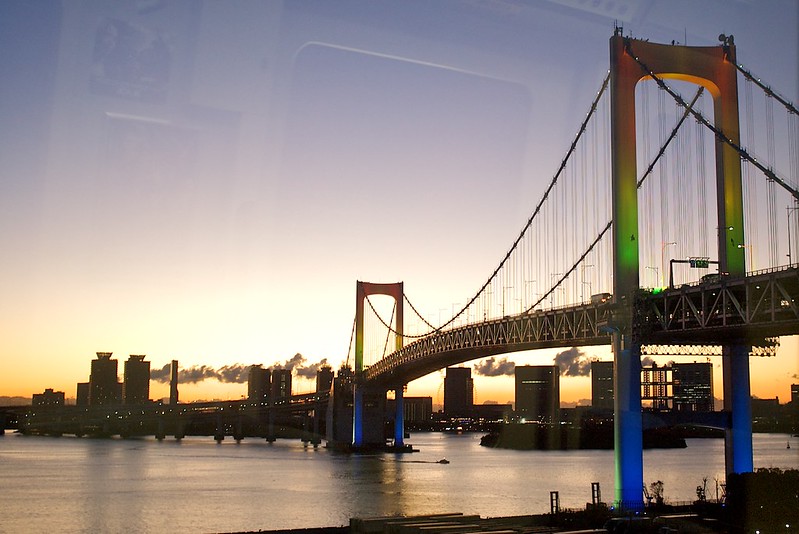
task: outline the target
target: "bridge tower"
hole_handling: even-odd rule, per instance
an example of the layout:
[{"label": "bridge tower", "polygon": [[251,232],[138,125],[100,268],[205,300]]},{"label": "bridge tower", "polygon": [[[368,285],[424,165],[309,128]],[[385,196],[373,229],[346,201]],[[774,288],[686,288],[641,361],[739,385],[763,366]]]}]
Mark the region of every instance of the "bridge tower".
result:
[{"label": "bridge tower", "polygon": [[[367,296],[375,294],[387,295],[394,298],[396,304],[395,321],[395,330],[398,334],[395,343],[395,350],[400,350],[403,345],[402,333],[404,328],[403,305],[403,283],[373,283],[357,281],[356,290],[355,349],[355,374],[353,420],[353,447],[358,448],[385,445],[383,423],[386,390],[374,390],[366,385],[363,378],[364,364],[364,301]],[[397,386],[395,390],[396,407],[394,447],[400,448],[404,447],[403,395],[404,384]]]},{"label": "bridge tower", "polygon": [[[735,143],[739,144],[739,121],[735,48],[730,37],[719,46],[697,47],[657,44],[623,37],[618,28],[610,40],[611,76],[611,117],[613,252],[614,313],[612,343],[615,365],[615,498],[622,506],[641,506],[643,478],[640,364],[640,348],[645,341],[637,336],[632,324],[634,299],[639,287],[639,246],[636,147],[635,86],[639,81],[653,78],[676,79],[702,85],[713,97],[715,126]],[[724,409],[731,414],[725,438],[725,461],[727,473],[752,471],[751,415],[748,353],[752,349],[743,342],[726,342],[723,351],[724,383]],[[720,271],[734,276],[745,275],[743,221],[743,209],[740,156],[728,145],[716,138],[716,175],[718,227],[718,255]]]}]

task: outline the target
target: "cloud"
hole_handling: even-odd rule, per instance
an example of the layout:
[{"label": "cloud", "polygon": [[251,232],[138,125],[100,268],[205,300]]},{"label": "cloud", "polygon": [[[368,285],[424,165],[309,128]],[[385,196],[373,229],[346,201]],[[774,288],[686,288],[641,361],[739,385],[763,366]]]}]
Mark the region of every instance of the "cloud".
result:
[{"label": "cloud", "polygon": [[474,367],[476,374],[484,376],[494,376],[513,375],[515,371],[515,363],[504,358],[498,361],[494,357],[490,357],[478,363]]},{"label": "cloud", "polygon": [[578,347],[573,347],[565,351],[560,352],[555,356],[554,361],[559,367],[562,376],[589,376],[590,372],[590,360]]}]

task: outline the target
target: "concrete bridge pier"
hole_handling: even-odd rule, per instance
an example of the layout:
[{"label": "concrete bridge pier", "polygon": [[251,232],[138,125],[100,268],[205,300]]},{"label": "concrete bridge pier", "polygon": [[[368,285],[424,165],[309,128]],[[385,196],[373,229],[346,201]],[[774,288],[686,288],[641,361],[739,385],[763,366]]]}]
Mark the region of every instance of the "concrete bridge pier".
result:
[{"label": "concrete bridge pier", "polygon": [[225,436],[224,428],[224,424],[221,413],[217,410],[216,417],[216,429],[214,434],[214,438],[218,443],[223,441]]},{"label": "concrete bridge pier", "polygon": [[269,405],[267,409],[267,431],[266,442],[272,443],[276,441],[275,424],[275,410],[274,403],[271,399]]},{"label": "concrete bridge pier", "polygon": [[395,429],[394,446],[400,448],[404,446],[404,385],[395,389]]},{"label": "concrete bridge pier", "polygon": [[615,386],[614,405],[614,438],[615,494],[617,505],[622,508],[637,509],[642,507],[643,469],[641,378],[641,345],[632,341],[632,336],[615,333],[612,340],[614,356],[614,382]]},{"label": "concrete bridge pier", "polygon": [[741,344],[724,345],[722,350],[724,411],[729,415],[728,423],[725,429],[725,462],[726,474],[752,472],[753,466],[752,428],[750,382],[749,355],[752,347]]},{"label": "concrete bridge pier", "polygon": [[384,426],[386,398],[387,389],[375,388],[362,384],[355,387],[355,393],[353,435],[352,447],[356,450],[385,448],[386,444],[385,425]]}]

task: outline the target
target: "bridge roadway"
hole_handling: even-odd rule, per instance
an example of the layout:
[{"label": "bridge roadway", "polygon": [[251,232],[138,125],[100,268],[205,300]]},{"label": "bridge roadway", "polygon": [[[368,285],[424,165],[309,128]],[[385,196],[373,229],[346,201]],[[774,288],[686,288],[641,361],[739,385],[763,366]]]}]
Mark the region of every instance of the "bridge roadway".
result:
[{"label": "bridge roadway", "polygon": [[[799,268],[792,266],[748,273],[746,277],[722,277],[658,292],[642,289],[636,297],[633,321],[634,336],[644,345],[709,345],[736,342],[757,346],[767,345],[766,338],[799,333]],[[387,356],[364,371],[364,378],[369,385],[392,389],[445,367],[484,357],[526,350],[610,344],[613,325],[614,305],[610,303],[593,304],[584,303],[572,306],[529,312],[440,331],[418,340]]]},{"label": "bridge roadway", "polygon": [[171,434],[178,438],[190,435],[213,435],[219,442],[226,436],[232,436],[236,439],[247,437],[263,437],[271,441],[278,437],[295,437],[318,444],[324,432],[324,417],[330,397],[329,391],[290,396],[289,400],[272,404],[247,400],[168,404],[152,403],[141,405],[63,406],[49,406],[27,407],[27,413],[19,418],[19,429],[21,433],[53,435],[72,434],[79,436],[109,436],[118,435],[125,437],[153,435],[161,439]]}]

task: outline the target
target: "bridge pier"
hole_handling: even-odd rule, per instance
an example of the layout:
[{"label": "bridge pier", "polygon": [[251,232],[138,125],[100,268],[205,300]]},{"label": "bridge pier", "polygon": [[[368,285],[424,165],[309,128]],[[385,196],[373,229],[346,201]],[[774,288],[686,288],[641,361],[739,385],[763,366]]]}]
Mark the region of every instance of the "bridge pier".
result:
[{"label": "bridge pier", "polygon": [[722,346],[722,350],[724,411],[729,415],[728,423],[725,429],[725,462],[726,474],[752,472],[753,468],[752,426],[751,409],[749,355],[751,347],[740,344]]},{"label": "bridge pier", "polygon": [[633,341],[631,336],[614,333],[612,340],[614,357],[614,382],[615,386],[614,405],[614,441],[615,497],[618,506],[627,509],[642,508],[643,468],[642,418],[640,344]]},{"label": "bridge pier", "polygon": [[394,446],[399,448],[404,447],[404,386],[400,386],[395,389],[395,429]]}]

